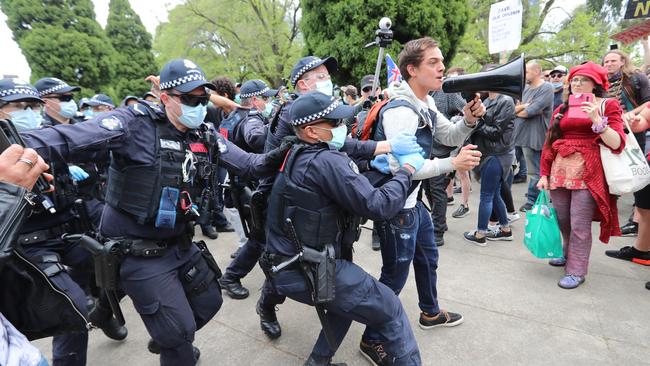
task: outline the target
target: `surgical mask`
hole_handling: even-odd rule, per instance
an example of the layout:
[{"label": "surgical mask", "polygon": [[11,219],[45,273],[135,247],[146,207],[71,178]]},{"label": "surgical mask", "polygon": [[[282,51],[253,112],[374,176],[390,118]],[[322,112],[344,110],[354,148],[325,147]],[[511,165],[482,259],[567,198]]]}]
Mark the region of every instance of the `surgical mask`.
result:
[{"label": "surgical mask", "polygon": [[241,100],[240,95],[239,93],[235,95],[234,102],[238,104],[241,104]]},{"label": "surgical mask", "polygon": [[191,129],[195,129],[199,127],[203,122],[207,113],[207,107],[200,104],[194,107],[179,103],[175,101],[177,103],[181,105],[182,114],[178,117],[180,122],[187,127]]},{"label": "surgical mask", "polygon": [[261,113],[264,117],[269,118],[274,110],[273,103],[269,101],[268,103],[267,101],[265,108]]},{"label": "surgical mask", "polygon": [[326,95],[331,96],[333,95],[333,85],[331,81],[332,80],[327,80],[319,82],[315,83],[316,90]]},{"label": "surgical mask", "polygon": [[[335,128],[329,130],[332,134],[332,139],[329,141],[320,141],[325,142],[334,146],[337,150],[341,149],[345,142],[347,134],[347,127],[345,124],[341,124],[341,125]],[[327,129],[313,126],[319,129],[328,130]]]},{"label": "surgical mask", "polygon": [[10,112],[9,113],[12,122],[18,131],[23,131],[35,129],[41,126],[42,122],[42,119],[38,113],[34,112],[31,108],[27,108],[27,109]]},{"label": "surgical mask", "polygon": [[89,118],[93,117],[94,113],[92,109],[87,109],[83,111],[83,115]]},{"label": "surgical mask", "polygon": [[71,118],[75,116],[78,110],[78,107],[74,100],[69,100],[71,101],[64,102],[60,102],[60,111],[59,113],[62,117],[67,118]]},{"label": "surgical mask", "polygon": [[563,86],[563,82],[553,82],[552,85],[554,89],[557,89]]}]

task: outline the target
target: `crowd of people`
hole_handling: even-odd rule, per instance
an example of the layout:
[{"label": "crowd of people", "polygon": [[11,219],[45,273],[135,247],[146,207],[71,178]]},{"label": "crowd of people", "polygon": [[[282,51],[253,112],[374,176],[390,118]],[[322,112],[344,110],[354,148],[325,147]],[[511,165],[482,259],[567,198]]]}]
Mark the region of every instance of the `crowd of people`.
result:
[{"label": "crowd of people", "polygon": [[[461,68],[446,69],[438,42],[426,37],[406,42],[397,61],[401,79],[382,89],[374,75],[363,76],[358,85],[335,86],[332,81],[339,67],[335,57],[304,56],[293,66],[287,88],[274,89],[262,80],[246,80],[236,84],[224,75],[209,81],[199,65],[185,58],[168,61],[159,74],[145,77],[152,89],[143,96],[126,95],[118,106],[105,93],[74,101],[79,88],[55,77],[44,77],[32,84],[13,78],[0,79],[0,113],[4,150],[0,156],[0,216],[3,222],[0,246],[0,276],[23,289],[19,294],[8,286],[1,287],[0,316],[0,360],[20,357],[26,365],[48,365],[47,359],[26,340],[53,336],[53,365],[85,365],[89,328],[99,328],[110,339],[123,340],[129,335],[118,302],[128,295],[150,334],[148,350],[159,355],[161,365],[195,365],[201,353],[193,344],[195,333],[215,316],[223,303],[222,292],[236,300],[251,296],[241,281],[258,263],[266,277],[256,308],[262,332],[272,340],[283,334],[275,309],[288,298],[315,308],[323,329],[304,365],[343,365],[332,361],[353,320],[367,326],[359,342],[360,352],[374,365],[422,365],[422,361],[409,319],[399,297],[412,265],[419,301],[418,327],[428,329],[461,325],[463,314],[446,310],[439,302],[437,289],[438,247],[444,245],[449,221],[468,215],[472,178],[480,183],[477,225],[462,234],[465,241],[485,248],[489,241],[521,240],[511,225],[532,209],[541,190],[550,191],[563,239],[564,255],[548,262],[565,270],[557,285],[567,290],[579,287],[586,280],[592,243],[591,221],[600,221],[599,240],[607,244],[611,236],[638,235],[633,245],[606,251],[607,256],[650,266],[650,186],[634,193],[635,207],[628,223],[619,226],[617,196],[610,193],[599,154],[602,146],[619,155],[626,146],[626,122],[643,150],[650,119],[650,88],[646,75],[633,67],[627,54],[613,49],[595,63],[590,61],[568,68],[559,64],[544,72],[539,61],[528,61],[521,101],[488,89],[468,98],[441,90],[443,80],[465,74]],[[353,262],[352,247],[365,220],[373,220],[372,248],[381,252],[381,274],[377,279]],[[193,236],[197,225],[206,239],[218,240],[220,232],[235,232],[240,242],[223,272],[211,254],[209,245]],[[527,182],[526,204],[515,210],[511,187]],[[463,200],[448,219],[447,212],[457,189]],[[481,71],[492,71],[500,65],[488,64]]]}]

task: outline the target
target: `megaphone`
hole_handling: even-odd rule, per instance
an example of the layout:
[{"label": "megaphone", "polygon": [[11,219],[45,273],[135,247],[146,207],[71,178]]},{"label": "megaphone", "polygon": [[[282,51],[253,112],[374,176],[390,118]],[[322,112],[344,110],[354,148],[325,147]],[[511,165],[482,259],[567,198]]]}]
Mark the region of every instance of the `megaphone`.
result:
[{"label": "megaphone", "polygon": [[453,93],[460,92],[463,97],[469,102],[474,98],[476,92],[487,91],[496,92],[510,96],[518,100],[522,100],[522,96],[525,85],[525,59],[523,53],[519,57],[503,65],[488,71],[458,76],[446,79],[442,85],[442,90],[446,93]]}]

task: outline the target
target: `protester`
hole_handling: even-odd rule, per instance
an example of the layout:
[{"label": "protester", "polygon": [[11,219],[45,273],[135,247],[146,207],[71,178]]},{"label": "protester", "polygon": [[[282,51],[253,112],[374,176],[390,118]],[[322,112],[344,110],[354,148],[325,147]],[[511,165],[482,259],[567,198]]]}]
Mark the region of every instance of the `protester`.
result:
[{"label": "protester", "polygon": [[557,65],[550,73],[550,81],[553,87],[554,91],[554,95],[553,110],[562,104],[562,98],[564,90],[565,83],[565,79],[568,72],[567,68],[561,65]]},{"label": "protester", "polygon": [[[551,190],[551,197],[556,210],[564,245],[564,257],[550,260],[549,265],[565,267],[565,276],[557,283],[561,288],[574,289],[584,282],[587,272],[592,242],[591,231],[592,217],[600,217],[600,240],[605,243],[609,242],[610,237],[620,235],[618,224],[618,215],[615,196],[609,194],[600,156],[599,144],[609,148],[615,153],[621,153],[625,145],[625,135],[623,130],[622,111],[616,99],[604,99],[609,86],[606,69],[592,62],[571,68],[569,75],[569,95],[591,93],[596,97],[593,102],[583,101],[580,108],[569,108],[569,99],[554,112],[551,129],[549,129],[543,149],[540,167],[540,179],[537,185],[538,189]],[[581,116],[576,109],[585,112]],[[602,116],[600,110],[605,110]]]}]

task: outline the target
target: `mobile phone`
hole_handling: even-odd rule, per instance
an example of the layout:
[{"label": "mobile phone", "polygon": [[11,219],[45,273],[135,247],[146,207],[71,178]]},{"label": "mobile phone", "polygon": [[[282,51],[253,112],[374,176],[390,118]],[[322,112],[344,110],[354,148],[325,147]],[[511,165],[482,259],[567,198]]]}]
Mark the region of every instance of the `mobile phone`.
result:
[{"label": "mobile phone", "polygon": [[581,109],[583,102],[589,102],[593,103],[594,99],[594,94],[588,93],[578,93],[569,95],[569,103],[568,118],[584,118],[589,119],[588,114]]}]

